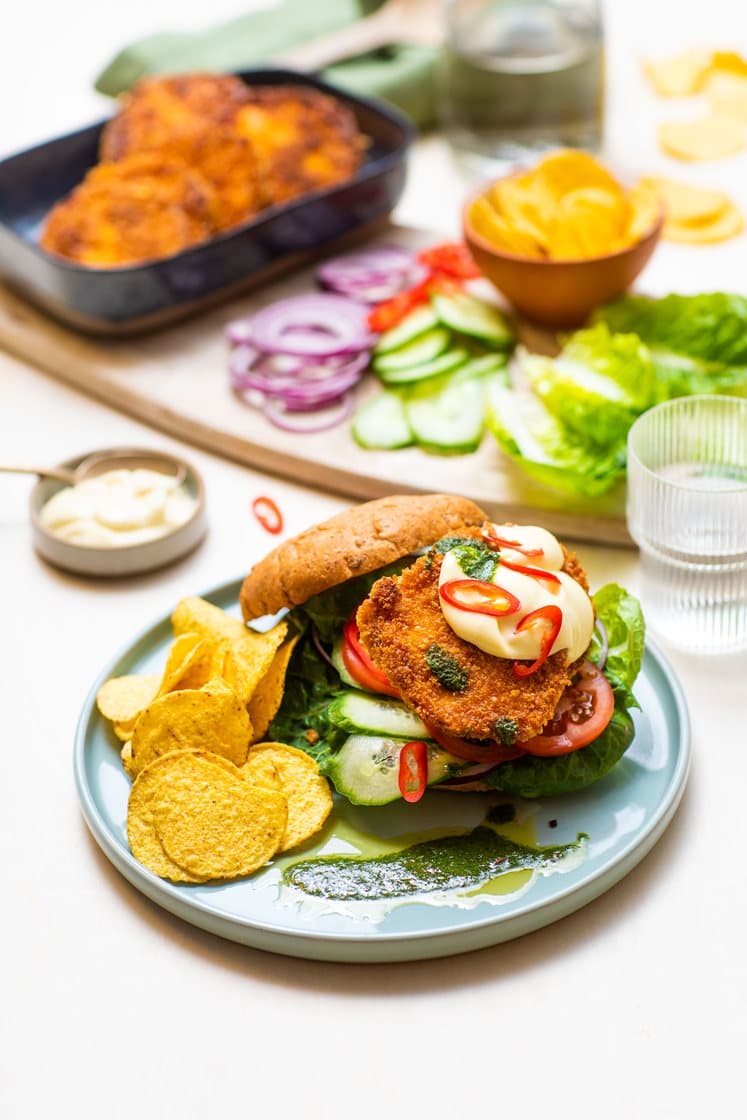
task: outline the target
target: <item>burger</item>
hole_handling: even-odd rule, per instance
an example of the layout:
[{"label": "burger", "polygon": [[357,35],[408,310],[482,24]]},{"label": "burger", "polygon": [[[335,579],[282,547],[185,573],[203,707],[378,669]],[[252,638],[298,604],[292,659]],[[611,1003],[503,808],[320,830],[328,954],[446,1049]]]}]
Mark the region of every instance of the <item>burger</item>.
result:
[{"label": "burger", "polygon": [[586,574],[576,555],[540,526],[493,523],[473,501],[451,495],[391,496],[351,508],[283,543],[252,569],[241,588],[241,608],[248,623],[284,613],[297,639],[280,704],[268,734],[313,756],[339,793],[360,806],[419,800],[429,786],[462,791],[494,789],[529,799],[577,791],[603,778],[620,760],[635,737],[629,709],[637,705],[631,689],[640,668],[645,630],[637,599],[613,583],[590,596]]}]

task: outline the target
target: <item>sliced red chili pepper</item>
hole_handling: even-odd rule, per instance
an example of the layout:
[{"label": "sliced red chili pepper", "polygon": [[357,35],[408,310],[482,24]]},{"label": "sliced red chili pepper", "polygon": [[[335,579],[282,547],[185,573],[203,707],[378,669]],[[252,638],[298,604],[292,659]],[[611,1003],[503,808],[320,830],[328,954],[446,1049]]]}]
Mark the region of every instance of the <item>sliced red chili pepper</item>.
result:
[{"label": "sliced red chili pepper", "polygon": [[520,600],[509,591],[487,580],[464,578],[444,582],[439,588],[439,595],[450,605],[463,610],[489,616],[502,617],[516,613],[521,607]]},{"label": "sliced red chili pepper", "polygon": [[474,262],[466,245],[462,242],[447,242],[421,251],[418,255],[418,261],[435,272],[441,272],[453,277],[464,279],[478,278],[481,274]]},{"label": "sliced red chili pepper", "polygon": [[541,625],[543,630],[538,657],[529,666],[520,661],[515,662],[513,668],[514,674],[519,677],[526,677],[536,672],[547,659],[563,623],[563,612],[557,605],[548,604],[529,613],[520,620],[515,629],[514,633],[518,634],[530,628]]},{"label": "sliced red chili pepper", "polygon": [[252,510],[256,518],[262,527],[268,532],[272,534],[277,534],[282,531],[284,523],[282,515],[276,503],[270,498],[266,496],[258,496],[252,503]]},{"label": "sliced red chili pepper", "polygon": [[500,564],[505,566],[516,572],[542,580],[549,583],[553,592],[557,592],[560,588],[561,584],[560,580],[556,574],[546,569],[537,568],[519,564],[513,562],[505,559],[501,555]]},{"label": "sliced red chili pepper", "polygon": [[343,628],[343,640],[341,648],[341,655],[346,668],[350,674],[362,688],[394,697],[399,698],[400,694],[391,683],[385,673],[376,666],[361,643],[357,623],[353,615],[345,624]]},{"label": "sliced red chili pepper", "polygon": [[540,556],[544,555],[544,550],[540,548],[532,549],[522,546],[520,542],[515,541],[500,537],[494,535],[483,531],[483,538],[490,547],[498,550],[504,548],[512,549],[521,553],[528,558]]},{"label": "sliced red chili pepper", "polygon": [[419,284],[377,305],[368,315],[368,327],[372,332],[382,333],[396,326],[416,307],[428,301],[431,278],[429,277]]},{"label": "sliced red chili pepper", "polygon": [[421,741],[410,741],[403,746],[400,753],[399,762],[398,783],[400,792],[404,800],[411,803],[419,801],[426,790],[428,773],[427,744]]}]

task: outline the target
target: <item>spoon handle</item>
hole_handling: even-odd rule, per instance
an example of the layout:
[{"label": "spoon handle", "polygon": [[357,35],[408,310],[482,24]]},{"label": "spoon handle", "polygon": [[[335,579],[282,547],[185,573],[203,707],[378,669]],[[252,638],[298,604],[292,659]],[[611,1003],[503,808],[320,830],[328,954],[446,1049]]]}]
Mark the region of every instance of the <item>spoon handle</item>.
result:
[{"label": "spoon handle", "polygon": [[75,480],[73,472],[60,468],[52,467],[52,468],[13,464],[0,464],[0,473],[12,473],[33,474],[43,478],[50,478],[70,484],[73,484]]}]

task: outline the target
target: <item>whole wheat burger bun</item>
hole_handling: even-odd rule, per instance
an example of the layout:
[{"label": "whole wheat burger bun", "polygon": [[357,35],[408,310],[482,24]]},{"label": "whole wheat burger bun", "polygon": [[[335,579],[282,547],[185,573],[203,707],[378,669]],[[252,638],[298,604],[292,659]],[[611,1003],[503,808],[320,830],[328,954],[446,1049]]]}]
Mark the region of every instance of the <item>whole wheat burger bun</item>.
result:
[{"label": "whole wheat burger bun", "polygon": [[240,603],[244,618],[250,620],[302,604],[313,596],[340,584],[351,578],[369,573],[433,543],[443,536],[456,534],[469,527],[479,526],[488,519],[487,514],[471,500],[448,494],[397,495],[375,500],[350,508],[282,543],[252,569],[241,587]]}]

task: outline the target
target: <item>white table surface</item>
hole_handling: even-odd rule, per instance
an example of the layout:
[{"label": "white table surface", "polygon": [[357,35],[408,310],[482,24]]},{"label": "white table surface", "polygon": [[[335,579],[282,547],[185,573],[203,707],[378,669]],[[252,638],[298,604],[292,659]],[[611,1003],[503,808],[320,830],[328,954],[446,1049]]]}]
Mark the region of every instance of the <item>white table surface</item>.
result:
[{"label": "white table surface", "polygon": [[[285,512],[288,535],[343,507],[343,501],[282,482],[183,446],[80,395],[10,357],[0,355],[0,459],[54,461],[95,446],[130,443],[183,450],[205,475],[211,528],[204,546],[177,567],[139,580],[97,584],[52,571],[31,550],[27,512],[28,479],[0,476],[0,714],[0,845],[2,860],[0,1040],[0,1114],[5,1120],[255,1116],[274,1118],[507,1116],[641,1120],[743,1114],[747,914],[743,849],[747,753],[745,737],[747,655],[708,659],[671,651],[691,707],[695,761],[688,791],[673,824],[651,854],[618,886],[583,910],[529,937],[474,954],[417,965],[328,966],[260,953],[203,934],[149,903],[116,873],[93,842],[79,813],[71,771],[72,733],[84,696],[103,662],[138,630],[184,596],[243,573],[273,542],[254,522],[248,506],[260,492],[273,496]],[[207,14],[190,0],[133,0],[125,5],[37,2],[15,7],[0,49],[1,148],[7,152],[96,117],[103,103],[89,91],[92,75],[119,43],[165,26],[196,26],[235,14],[239,0],[214,1]],[[694,181],[728,184],[745,204],[747,155],[708,166],[678,167],[655,152],[652,121],[685,110],[652,100],[639,76],[635,56],[699,41],[747,50],[745,18],[726,0],[698,6],[629,2],[610,14],[611,82],[609,156],[621,166],[666,170]],[[664,247],[645,277],[650,290],[746,289],[744,238],[711,250]],[[437,140],[418,150],[398,217],[417,224],[455,228],[455,207],[464,190]],[[581,550],[594,586],[613,578],[637,589],[638,561],[634,552],[586,546]]]}]

